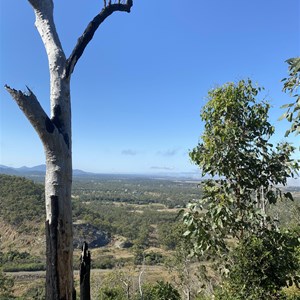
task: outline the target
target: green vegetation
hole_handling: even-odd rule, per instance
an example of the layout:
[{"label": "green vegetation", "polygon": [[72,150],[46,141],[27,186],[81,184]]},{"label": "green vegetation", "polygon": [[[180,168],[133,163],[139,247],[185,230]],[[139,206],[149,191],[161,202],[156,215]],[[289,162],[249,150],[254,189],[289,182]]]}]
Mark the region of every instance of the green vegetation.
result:
[{"label": "green vegetation", "polygon": [[151,178],[145,177],[113,175],[102,175],[85,178],[76,178],[72,190],[73,197],[78,198],[83,202],[87,201],[108,202],[117,202],[129,204],[147,205],[157,203],[165,206],[168,208],[180,207],[185,207],[186,203],[199,196],[199,190],[194,182],[190,182],[183,180]]},{"label": "green vegetation", "polygon": [[[152,285],[145,285],[143,288],[144,292],[143,293],[143,299],[148,300],[170,300],[168,299],[176,300],[180,300],[181,298],[179,292],[173,286],[173,285],[168,282],[166,282],[159,280],[161,281],[157,281],[157,283]],[[139,299],[139,298],[140,297],[136,298]]]},{"label": "green vegetation", "polygon": [[[151,235],[156,235],[155,231],[172,224],[177,215],[177,210],[167,209],[173,206],[185,206],[189,200],[194,199],[199,191],[195,183],[180,181],[131,178],[122,178],[101,177],[97,179],[77,181],[73,183],[73,220],[91,224],[111,235],[120,235],[137,244],[143,245],[143,247],[156,246],[160,243],[164,243],[164,240],[158,237],[151,240]],[[6,223],[11,225],[19,232],[29,232],[43,236],[44,210],[44,193],[42,184],[35,184],[30,180],[16,176],[0,175],[0,193],[1,197],[0,216]],[[136,203],[137,194],[143,194],[146,198],[142,199],[140,204]],[[126,199],[120,197],[119,192],[126,194]],[[99,195],[108,195],[104,198]]]},{"label": "green vegetation", "polygon": [[26,271],[34,271],[45,270],[45,262],[40,258],[31,255],[27,252],[19,252],[15,250],[11,250],[7,252],[0,252],[0,264],[2,267],[3,271],[7,272]]},{"label": "green vegetation", "polygon": [[[159,275],[167,286],[168,279],[164,276],[169,275],[174,289],[178,291],[183,299],[189,294],[192,299],[196,299],[199,291],[204,295],[209,295],[210,285],[209,280],[215,284],[218,277],[211,269],[209,276],[203,271],[208,265],[200,263],[194,258],[188,257],[190,246],[181,238],[184,228],[177,217],[179,209],[169,209],[161,203],[142,204],[130,203],[123,203],[111,200],[107,201],[96,199],[92,200],[93,194],[104,191],[105,185],[95,183],[95,193],[91,192],[91,201],[81,201],[79,194],[73,199],[75,221],[90,222],[96,225],[99,229],[105,228],[113,238],[116,233],[124,237],[124,241],[129,240],[134,243],[129,249],[119,250],[129,254],[123,257],[110,252],[112,248],[103,248],[101,255],[95,255],[92,249],[92,267],[107,270],[113,273],[117,272],[115,283],[103,281],[97,291],[97,296],[106,297],[117,294],[123,299],[127,299],[127,288],[125,283],[130,285],[130,293],[131,299],[139,299],[140,295],[137,285],[137,278],[139,274],[128,276],[130,268],[134,267],[136,273],[143,264],[145,268],[166,266],[164,275]],[[33,255],[29,247],[25,250],[21,251],[12,247],[0,250],[0,264],[5,271],[40,270],[44,269],[44,257]],[[297,210],[299,206],[299,188],[294,188],[283,192],[293,192],[295,202],[278,201],[275,208],[271,207],[269,212],[284,222],[285,228],[294,227],[299,221]],[[44,291],[43,284],[32,282],[24,292],[20,299],[43,299]],[[183,188],[189,199],[195,196],[196,191],[201,196],[201,190],[196,183],[165,181],[165,187],[175,184]],[[27,179],[10,176],[5,177],[7,187],[16,182],[20,182],[31,190],[41,191],[41,185],[35,184]],[[44,220],[43,216],[31,219],[24,217],[28,229],[42,227]],[[11,292],[19,290],[19,281],[6,276],[4,282],[5,288]],[[40,202],[32,202],[32,192],[30,197],[23,196],[23,206],[27,206],[27,201],[31,207],[30,211],[37,211],[43,209]],[[20,208],[2,197],[7,206],[6,210],[17,215]],[[146,296],[156,283],[146,280],[142,282]],[[128,178],[118,183],[119,187],[130,184],[134,186],[134,179]],[[228,289],[221,289],[228,294],[233,290],[234,284],[227,281],[223,283]],[[157,189],[161,189],[161,180],[154,181],[150,180],[149,190],[155,190],[154,182],[158,185]],[[12,222],[11,225],[15,227],[23,235],[22,224]],[[83,180],[80,184],[75,181],[74,190],[78,184],[83,188],[91,184]],[[5,195],[11,200],[16,191],[9,191]],[[75,253],[75,269],[77,269],[79,254]],[[35,238],[36,232],[32,231],[30,239]],[[147,181],[143,179],[144,183],[143,189],[146,190]],[[28,195],[25,187],[22,195]],[[220,296],[227,298],[219,291]],[[213,291],[217,295],[216,286]],[[167,190],[162,194],[167,196]],[[42,236],[44,232],[37,232]],[[121,267],[123,271],[116,271]],[[88,200],[86,195],[84,200]],[[296,211],[292,215],[291,211]],[[232,256],[232,260],[237,258]]]},{"label": "green vegetation", "polygon": [[0,216],[8,223],[15,226],[20,231],[33,230],[37,230],[36,226],[32,226],[32,228],[28,228],[28,220],[32,225],[35,222],[41,222],[44,218],[45,214],[44,193],[44,188],[42,185],[34,183],[30,180],[20,177],[4,175],[0,175]]},{"label": "green vegetation", "polygon": [[192,252],[208,261],[220,272],[219,292],[215,292],[216,299],[285,299],[281,292],[287,283],[298,286],[300,282],[299,247],[300,249],[299,228],[294,231],[286,232],[279,228],[278,220],[273,219],[269,213],[271,207],[279,201],[294,201],[292,194],[280,188],[279,184],[285,186],[288,178],[293,176],[299,169],[299,164],[290,157],[296,149],[287,143],[278,144],[275,148],[269,141],[274,132],[274,128],[268,121],[269,104],[264,101],[258,102],[256,98],[262,89],[254,86],[250,80],[246,81],[242,80],[236,84],[230,83],[209,92],[208,101],[202,110],[201,117],[205,124],[205,130],[202,136],[202,141],[190,154],[192,160],[200,167],[203,175],[215,176],[220,179],[208,180],[203,183],[203,196],[199,203],[190,204],[190,210],[184,214],[184,222],[187,227],[185,234],[193,244]]},{"label": "green vegetation", "polygon": [[177,289],[173,287],[173,285],[167,282],[160,280],[153,284],[146,284],[141,287],[140,291],[136,291],[133,295],[130,296],[127,289],[123,287],[119,284],[112,284],[112,281],[108,283],[110,286],[103,286],[99,291],[98,299],[103,300],[124,300],[129,299],[138,300],[142,299],[147,300],[180,300],[181,298],[179,293]]},{"label": "green vegetation", "polygon": [[14,282],[13,278],[6,276],[0,268],[0,299],[4,300],[8,300],[13,298],[12,294],[14,283]]},{"label": "green vegetation", "polygon": [[293,58],[286,60],[289,65],[289,77],[283,79],[284,85],[283,91],[290,94],[290,96],[295,98],[295,101],[291,103],[283,105],[282,108],[287,108],[286,113],[280,119],[286,118],[291,124],[291,128],[286,132],[285,136],[287,136],[291,133],[294,132],[296,135],[300,133],[300,111],[299,113],[300,105],[300,97],[299,93],[300,79],[300,57],[295,57],[297,58]]},{"label": "green vegetation", "polygon": [[227,288],[228,294],[235,295],[235,299],[273,299],[277,297],[283,296],[281,290],[288,285],[291,286],[295,283],[299,286],[299,279],[300,261],[299,250],[300,250],[298,238],[300,235],[300,231],[283,233],[276,231],[266,231],[260,236],[253,235],[242,241],[232,253],[232,260],[233,266],[231,269],[227,283]]},{"label": "green vegetation", "polygon": [[98,200],[93,200],[83,204],[80,200],[74,200],[74,218],[82,220],[106,231],[113,235],[118,234],[138,243],[140,243],[147,246],[148,242],[148,238],[153,228],[149,225],[154,224],[160,224],[174,220],[176,216],[176,211],[172,212],[159,211],[155,206],[151,207],[151,205],[148,206],[114,205],[112,203],[102,202]]}]

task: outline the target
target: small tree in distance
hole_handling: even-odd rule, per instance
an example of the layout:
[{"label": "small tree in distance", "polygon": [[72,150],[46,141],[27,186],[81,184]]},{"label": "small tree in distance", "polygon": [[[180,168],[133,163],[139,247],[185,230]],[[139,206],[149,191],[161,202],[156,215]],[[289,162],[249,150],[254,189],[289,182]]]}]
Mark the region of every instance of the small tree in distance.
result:
[{"label": "small tree in distance", "polygon": [[104,0],[104,6],[88,25],[79,39],[68,59],[65,54],[56,30],[53,16],[54,0],[28,0],[33,8],[36,19],[35,24],[43,42],[48,57],[50,77],[50,103],[51,115],[47,115],[34,94],[29,88],[27,93],[5,86],[7,90],[11,95],[32,125],[43,143],[46,159],[45,199],[46,205],[46,253],[47,259],[46,282],[46,300],[71,299],[74,295],[73,272],[73,243],[71,197],[72,171],[72,153],[70,84],[71,76],[78,61],[100,25],[114,12],[121,11],[129,13],[133,4],[132,0],[112,2]]}]

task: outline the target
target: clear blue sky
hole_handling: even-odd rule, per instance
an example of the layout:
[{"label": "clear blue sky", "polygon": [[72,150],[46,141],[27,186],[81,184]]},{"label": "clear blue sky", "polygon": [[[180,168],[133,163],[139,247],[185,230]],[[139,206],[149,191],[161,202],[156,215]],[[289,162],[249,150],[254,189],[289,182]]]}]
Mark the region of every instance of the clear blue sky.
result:
[{"label": "clear blue sky", "polygon": [[[250,1],[230,0],[191,0],[187,1],[169,0],[135,0],[131,13],[115,13],[99,29],[76,67],[72,80],[73,146],[73,166],[87,171],[109,173],[194,172],[197,168],[189,162],[188,153],[197,143],[203,127],[199,117],[200,108],[205,102],[207,91],[218,84],[250,77],[266,89],[262,96],[267,96],[273,106],[270,120],[277,127],[275,141],[282,141],[288,123],[276,121],[283,112],[279,107],[290,100],[282,91],[281,79],[287,75],[286,59],[300,55],[300,0],[254,0]],[[0,164],[16,167],[24,165],[32,166],[44,163],[43,148],[36,134],[17,106],[4,89],[4,84],[23,90],[28,86],[34,91],[45,110],[49,112],[49,79],[47,58],[40,38],[34,26],[34,13],[26,0],[1,0],[1,30],[0,147]],[[67,57],[89,21],[101,8],[103,1],[99,0],[55,1],[55,17],[59,34]],[[299,146],[299,138],[291,137],[289,139]]]}]

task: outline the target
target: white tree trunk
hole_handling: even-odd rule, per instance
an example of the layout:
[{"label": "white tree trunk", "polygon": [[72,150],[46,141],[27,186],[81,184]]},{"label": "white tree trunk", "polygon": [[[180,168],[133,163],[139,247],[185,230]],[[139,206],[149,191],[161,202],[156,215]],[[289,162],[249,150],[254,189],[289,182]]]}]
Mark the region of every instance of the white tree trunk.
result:
[{"label": "white tree trunk", "polygon": [[73,289],[73,243],[72,220],[71,197],[72,170],[71,155],[71,150],[61,142],[55,151],[46,150],[46,164],[47,168],[46,173],[45,187],[46,209],[46,241],[47,247],[46,251],[47,255],[46,294],[46,299],[72,299]]},{"label": "white tree trunk", "polygon": [[52,0],[30,0],[35,12],[36,20],[35,24],[39,32],[45,47],[48,57],[50,77],[50,99],[51,119],[47,120],[46,131],[54,137],[43,141],[46,158],[45,198],[46,204],[46,242],[47,246],[46,299],[72,299],[74,287],[73,280],[73,243],[71,197],[72,171],[71,138],[71,116],[70,93],[70,83],[68,78],[65,78],[65,72],[66,58],[57,34],[53,18],[53,4]]},{"label": "white tree trunk", "polygon": [[117,11],[129,12],[133,4],[132,0],[128,0],[124,3],[108,3],[89,24],[77,43],[68,60],[66,58],[56,30],[53,18],[53,0],[28,0],[34,10],[36,19],[35,24],[43,42],[48,56],[50,79],[50,119],[46,114],[33,92],[28,88],[27,94],[6,86],[6,88],[37,132],[43,144],[46,158],[45,198],[46,208],[46,254],[47,258],[46,281],[46,300],[68,300],[75,299],[73,276],[73,240],[71,199],[72,171],[71,124],[70,78],[77,62],[99,26],[108,16]]},{"label": "white tree trunk", "polygon": [[[47,255],[46,286],[46,300],[55,300],[62,299],[69,300],[73,298],[74,285],[73,282],[73,245],[71,197],[72,172],[71,147],[71,132],[62,129],[59,125],[59,121],[62,116],[61,110],[56,107],[53,117],[50,120],[39,104],[34,94],[29,89],[29,95],[6,86],[6,88],[13,97],[38,133],[43,143],[45,152],[46,160],[45,199],[46,205],[46,243],[47,247],[46,251]],[[70,103],[69,97],[65,103]],[[62,101],[65,98],[61,97]]]}]

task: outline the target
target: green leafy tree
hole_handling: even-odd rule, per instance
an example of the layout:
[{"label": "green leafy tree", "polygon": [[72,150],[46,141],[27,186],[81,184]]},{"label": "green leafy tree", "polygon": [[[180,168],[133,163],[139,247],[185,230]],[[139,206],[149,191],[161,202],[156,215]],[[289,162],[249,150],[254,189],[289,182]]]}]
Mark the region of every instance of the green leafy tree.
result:
[{"label": "green leafy tree", "polygon": [[282,108],[287,108],[287,111],[282,115],[280,119],[286,118],[291,124],[291,129],[287,130],[285,136],[288,136],[291,132],[295,132],[297,136],[300,132],[300,95],[298,94],[300,83],[300,57],[295,57],[297,58],[293,58],[286,60],[289,65],[289,76],[283,79],[284,84],[283,91],[290,94],[290,96],[294,97],[295,101],[291,103],[283,105]]},{"label": "green leafy tree", "polygon": [[251,81],[242,80],[237,83],[228,83],[212,90],[208,94],[208,101],[201,111],[201,117],[205,124],[205,128],[201,137],[202,141],[190,153],[191,160],[198,165],[202,171],[202,175],[214,178],[203,183],[203,196],[200,201],[189,206],[190,210],[184,214],[183,220],[187,227],[185,234],[193,243],[194,252],[207,258],[211,257],[219,259],[224,264],[218,264],[225,275],[229,273],[231,264],[228,260],[228,254],[232,248],[227,240],[232,239],[234,243],[253,235],[259,235],[263,231],[271,228],[276,231],[276,227],[267,213],[270,205],[274,204],[279,200],[289,199],[293,200],[292,194],[288,192],[282,192],[278,186],[287,184],[287,178],[292,177],[299,168],[298,164],[290,158],[295,148],[287,143],[278,144],[275,148],[269,141],[274,132],[274,128],[268,121],[268,113],[270,106],[266,101],[256,101],[257,97],[262,88],[253,85]]}]

